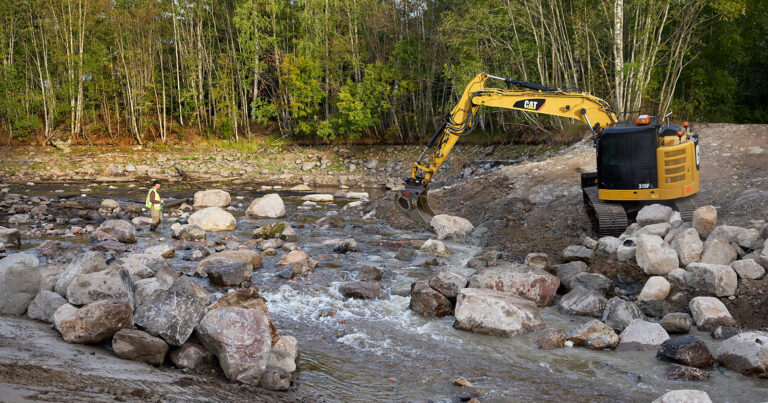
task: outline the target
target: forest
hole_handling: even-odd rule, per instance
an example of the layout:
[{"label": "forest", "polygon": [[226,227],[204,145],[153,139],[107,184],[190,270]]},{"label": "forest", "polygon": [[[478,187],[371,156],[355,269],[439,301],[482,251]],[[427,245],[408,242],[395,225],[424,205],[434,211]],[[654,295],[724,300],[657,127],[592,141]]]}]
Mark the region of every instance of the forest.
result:
[{"label": "forest", "polygon": [[[472,77],[481,72],[583,91],[608,99],[617,111],[643,112],[700,122],[763,122],[768,121],[766,75],[768,64],[768,0],[144,0],[0,0],[0,76],[0,144],[86,144],[90,143],[143,144],[194,135],[231,140],[250,140],[256,135],[272,134],[319,141],[351,141],[364,138],[390,143],[414,143],[430,136]],[[511,133],[526,125],[536,130],[562,126],[564,122],[486,108],[478,114],[479,125],[484,132]]]}]

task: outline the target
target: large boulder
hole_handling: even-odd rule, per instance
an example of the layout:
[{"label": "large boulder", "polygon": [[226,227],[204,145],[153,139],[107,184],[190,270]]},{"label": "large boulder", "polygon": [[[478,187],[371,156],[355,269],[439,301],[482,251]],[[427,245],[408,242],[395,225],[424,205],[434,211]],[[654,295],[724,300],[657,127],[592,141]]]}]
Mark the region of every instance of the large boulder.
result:
[{"label": "large boulder", "polygon": [[704,245],[699,236],[699,234],[694,228],[688,228],[677,234],[672,242],[673,247],[677,253],[682,266],[686,266],[691,263],[698,262],[704,249]]},{"label": "large boulder", "polygon": [[169,289],[170,285],[155,278],[138,279],[134,284],[134,307],[137,309],[152,299],[155,295],[161,291]]},{"label": "large boulder", "polygon": [[53,315],[59,307],[67,303],[67,301],[60,295],[54,292],[46,290],[41,290],[35,297],[28,307],[27,314],[30,318],[40,320],[49,323],[53,323]]},{"label": "large boulder", "polygon": [[528,253],[525,258],[524,264],[527,266],[547,271],[550,270],[551,266],[549,259],[549,256],[545,253]]},{"label": "large boulder", "polygon": [[634,319],[644,319],[646,318],[641,309],[634,303],[617,297],[612,297],[606,304],[602,316],[602,321],[616,331],[621,333]]},{"label": "large boulder", "polygon": [[207,207],[192,214],[188,219],[188,224],[198,225],[206,231],[228,231],[236,229],[236,220],[234,216],[220,207]]},{"label": "large boulder", "polygon": [[677,254],[673,248],[664,242],[661,237],[654,235],[642,235],[638,237],[638,242],[636,250],[636,259],[637,263],[644,271],[647,275],[666,275],[671,271],[679,267],[679,262]]},{"label": "large boulder", "polygon": [[653,403],[712,403],[707,393],[699,390],[674,390],[666,393],[652,402]]},{"label": "large boulder", "polygon": [[[56,323],[56,327],[61,333],[64,340],[70,343],[97,343],[109,339],[119,330],[125,328],[131,328],[133,324],[133,312],[127,301],[101,300],[84,306],[64,319]],[[60,314],[61,309],[72,305],[65,304],[60,307],[54,315]]]},{"label": "large boulder", "polygon": [[433,217],[430,222],[430,226],[434,229],[439,239],[452,238],[459,241],[463,241],[467,235],[473,231],[474,227],[470,221],[461,217],[440,214]]},{"label": "large boulder", "polygon": [[248,287],[250,288],[240,288],[228,293],[207,307],[208,312],[225,307],[236,307],[246,309],[253,309],[262,311],[266,315],[269,320],[272,344],[275,344],[281,337],[277,329],[272,322],[269,316],[268,309],[265,300],[259,294],[257,289]]},{"label": "large boulder", "polygon": [[541,306],[548,306],[552,304],[555,298],[560,282],[558,278],[543,270],[520,265],[511,264],[502,266],[482,269],[469,277],[468,286],[472,288],[485,288],[505,292],[512,292]]},{"label": "large boulder", "polygon": [[455,298],[458,294],[459,291],[467,286],[468,281],[467,277],[460,273],[447,269],[443,269],[429,280],[429,286],[448,298]]},{"label": "large boulder", "polygon": [[432,254],[436,256],[444,257],[448,256],[452,253],[445,245],[442,241],[433,239],[429,239],[421,246],[420,251]]},{"label": "large boulder", "polygon": [[622,241],[615,237],[611,236],[605,236],[598,239],[598,245],[595,252],[611,255],[616,254],[618,249],[621,245]]},{"label": "large boulder", "polygon": [[22,315],[41,289],[41,278],[38,259],[34,255],[27,253],[17,253],[8,256],[0,260],[0,314]]},{"label": "large boulder", "polygon": [[665,315],[662,319],[660,323],[663,328],[669,333],[685,333],[689,331],[692,325],[693,321],[692,317],[688,313],[682,312],[672,312]]},{"label": "large boulder", "polygon": [[607,303],[606,298],[594,291],[578,286],[573,289],[561,298],[558,304],[558,310],[562,313],[574,315],[593,316],[599,316],[603,311]]},{"label": "large boulder", "polygon": [[450,315],[452,311],[452,304],[443,294],[433,289],[426,282],[421,281],[411,284],[411,294],[409,308],[414,311],[422,315],[440,317]]},{"label": "large boulder", "polygon": [[731,315],[726,307],[719,299],[712,297],[700,296],[692,299],[689,303],[689,308],[696,324],[699,329],[705,331],[711,331],[720,326],[735,326],[736,322]]},{"label": "large boulder", "polygon": [[713,231],[717,224],[717,211],[715,207],[710,205],[706,205],[698,208],[693,212],[693,227],[702,237],[706,237]]},{"label": "large boulder", "polygon": [[759,230],[752,228],[746,228],[735,226],[721,225],[716,227],[707,237],[707,241],[719,238],[723,239],[730,243],[736,244],[745,249],[755,249],[760,247],[762,240]]},{"label": "large boulder", "polygon": [[161,365],[164,361],[169,348],[167,344],[160,338],[154,337],[143,331],[135,329],[121,329],[113,336],[112,343],[112,347],[115,354],[120,358],[147,363],[153,365]]},{"label": "large boulder", "polygon": [[253,270],[252,264],[245,262],[219,257],[208,261],[208,264],[204,274],[209,278],[211,285],[220,286],[232,286],[241,284],[246,281],[250,281]]},{"label": "large boulder", "polygon": [[584,262],[578,261],[575,261],[564,264],[556,265],[552,267],[552,271],[558,278],[560,282],[560,290],[563,292],[571,291],[574,287],[572,284],[578,274],[589,271],[589,267]]},{"label": "large boulder", "polygon": [[258,268],[262,267],[262,258],[258,252],[250,250],[237,250],[233,251],[225,251],[213,254],[198,262],[195,269],[195,275],[206,277],[209,270],[227,262],[228,261],[234,261],[248,264],[254,268]]},{"label": "large boulder", "polygon": [[765,269],[753,259],[742,259],[744,260],[735,261],[730,264],[730,266],[737,274],[739,278],[752,280],[756,280],[762,278],[765,273]]},{"label": "large boulder", "polygon": [[211,295],[199,282],[188,276],[180,276],[174,281],[170,287],[171,290],[179,291],[193,298],[201,304],[207,306],[210,300]]},{"label": "large boulder", "polygon": [[715,238],[704,243],[704,251],[700,259],[700,263],[722,265],[728,265],[738,258],[738,251],[726,240],[722,238]]},{"label": "large boulder", "polygon": [[662,301],[666,299],[669,294],[671,287],[670,283],[662,276],[651,276],[646,282],[637,299],[640,301]]},{"label": "large boulder", "polygon": [[179,346],[187,340],[205,313],[205,307],[193,298],[179,291],[164,290],[157,293],[146,303],[137,308],[135,320],[137,326],[141,327],[151,335],[161,337],[170,345]]},{"label": "large boulder", "polygon": [[10,246],[12,245],[17,247],[21,246],[21,239],[20,232],[18,228],[10,228],[0,227],[0,242],[4,245]]},{"label": "large boulder", "polygon": [[81,305],[85,305],[95,301],[107,299],[123,300],[134,306],[134,287],[130,275],[126,269],[109,269],[93,273],[79,274],[72,281],[67,289],[67,299],[69,303],[76,306]]},{"label": "large boulder", "polygon": [[217,189],[199,191],[194,194],[194,207],[200,208],[213,207],[220,207],[225,208],[229,206],[231,202],[231,197],[229,193],[225,191]]},{"label": "large boulder", "polygon": [[381,286],[379,282],[367,281],[348,281],[340,285],[339,290],[346,298],[365,299],[375,299],[380,297],[381,293]]},{"label": "large boulder", "polygon": [[320,202],[333,202],[333,195],[329,194],[310,194],[308,195],[304,196],[300,199],[303,201]]},{"label": "large boulder", "polygon": [[716,359],[719,364],[731,370],[746,375],[759,378],[768,378],[768,332],[760,332],[759,331],[742,333],[729,338],[721,343],[715,354]]},{"label": "large boulder", "polygon": [[602,322],[595,319],[571,331],[567,334],[567,338],[574,343],[575,346],[583,346],[594,350],[613,349],[618,345],[620,340],[614,329]]},{"label": "large boulder", "polygon": [[672,215],[673,213],[673,209],[667,206],[659,204],[651,204],[653,205],[644,206],[638,213],[636,217],[637,223],[641,226],[645,226],[660,223],[667,223]]},{"label": "large boulder", "polygon": [[102,254],[98,252],[89,251],[76,258],[65,267],[58,279],[55,286],[55,291],[61,295],[66,296],[68,288],[70,284],[78,274],[84,274],[96,272],[104,270],[107,268],[106,262]]},{"label": "large boulder", "polygon": [[116,219],[108,220],[102,223],[95,232],[92,233],[91,237],[98,241],[102,241],[111,240],[123,243],[136,243],[137,240],[135,228],[132,223],[126,220]]},{"label": "large boulder", "polygon": [[711,352],[703,341],[693,336],[687,335],[669,339],[663,342],[657,352],[657,358],[674,362],[691,367],[702,368],[711,368],[714,363],[714,359]]},{"label": "large boulder", "polygon": [[228,379],[241,382],[246,384],[257,385],[266,369],[270,357],[272,345],[270,334],[269,319],[262,311],[235,307],[224,307],[208,312],[197,327],[196,335],[200,342],[218,357],[221,368]]},{"label": "large boulder", "polygon": [[640,319],[635,319],[620,333],[620,342],[616,349],[619,351],[642,350],[651,350],[655,349],[666,340],[669,339],[669,336],[662,326],[657,323],[650,322]]},{"label": "large boulder", "polygon": [[586,247],[581,245],[570,245],[564,249],[562,253],[562,257],[564,262],[578,261],[582,261],[586,263],[586,264],[590,264],[592,261],[594,253],[592,249]]},{"label": "large boulder", "polygon": [[729,266],[716,264],[696,263],[692,263],[686,267],[685,282],[687,286],[718,297],[735,295],[737,287],[737,276],[735,271]]},{"label": "large boulder", "polygon": [[577,274],[571,281],[571,286],[574,288],[580,286],[596,292],[606,297],[609,297],[613,295],[615,290],[615,286],[612,280],[605,276],[599,273],[591,273],[583,272]]},{"label": "large boulder", "polygon": [[457,297],[454,327],[463,330],[467,330],[477,333],[504,336],[511,336],[528,333],[537,330],[543,329],[545,325],[539,314],[535,304],[515,294],[482,288],[465,288],[460,291]]},{"label": "large boulder", "polygon": [[171,226],[171,234],[174,239],[178,239],[184,241],[200,241],[206,239],[206,233],[204,229],[198,225],[190,224],[185,224],[183,225],[176,223]]},{"label": "large boulder", "polygon": [[253,218],[277,218],[284,217],[286,214],[285,205],[281,197],[275,192],[253,200],[246,211],[247,216]]}]

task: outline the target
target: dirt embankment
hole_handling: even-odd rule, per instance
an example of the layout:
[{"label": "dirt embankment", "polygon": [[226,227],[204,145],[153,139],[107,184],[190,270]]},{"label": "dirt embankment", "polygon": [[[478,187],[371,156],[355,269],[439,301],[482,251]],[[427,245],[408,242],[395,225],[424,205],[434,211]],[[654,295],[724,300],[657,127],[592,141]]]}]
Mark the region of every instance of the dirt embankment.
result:
[{"label": "dirt embankment", "polygon": [[[579,243],[583,233],[596,238],[584,209],[580,186],[580,173],[595,170],[595,153],[590,141],[584,141],[571,147],[566,151],[546,160],[501,167],[489,173],[471,177],[430,191],[431,204],[435,212],[461,216],[470,220],[479,229],[474,240],[484,246],[501,250],[507,259],[522,260],[528,252],[544,252],[557,259],[566,246]],[[751,221],[768,220],[768,125],[699,124],[694,126],[700,136],[701,190],[694,198],[695,205],[713,204],[718,210],[718,224],[749,226]],[[740,323],[756,327],[768,327],[768,275],[759,280],[740,281],[739,297],[734,300],[722,299]],[[421,228],[399,214],[389,201],[380,201],[377,214],[397,228]],[[613,265],[601,265],[601,270],[614,277],[627,274],[627,268],[612,270]],[[645,280],[640,271],[638,281]]]}]

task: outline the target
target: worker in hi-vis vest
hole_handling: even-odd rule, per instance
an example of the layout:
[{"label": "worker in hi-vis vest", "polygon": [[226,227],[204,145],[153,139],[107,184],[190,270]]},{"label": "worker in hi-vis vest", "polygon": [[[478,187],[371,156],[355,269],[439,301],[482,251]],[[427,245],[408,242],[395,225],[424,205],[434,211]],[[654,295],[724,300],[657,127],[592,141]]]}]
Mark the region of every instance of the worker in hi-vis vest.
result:
[{"label": "worker in hi-vis vest", "polygon": [[164,201],[160,199],[158,192],[160,185],[160,181],[154,181],[152,187],[148,192],[146,199],[146,207],[150,209],[152,223],[151,221],[150,231],[154,231],[159,225],[161,221],[162,207]]}]

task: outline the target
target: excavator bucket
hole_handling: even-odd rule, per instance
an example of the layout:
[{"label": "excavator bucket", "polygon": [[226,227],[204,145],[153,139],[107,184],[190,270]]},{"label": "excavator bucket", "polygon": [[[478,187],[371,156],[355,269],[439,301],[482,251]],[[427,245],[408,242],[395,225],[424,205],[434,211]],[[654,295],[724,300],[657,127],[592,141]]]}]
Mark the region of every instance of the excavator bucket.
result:
[{"label": "excavator bucket", "polygon": [[427,196],[427,188],[423,186],[406,185],[405,188],[396,193],[394,200],[396,208],[405,215],[418,223],[422,223],[431,229],[431,221],[435,214],[429,204]]}]

